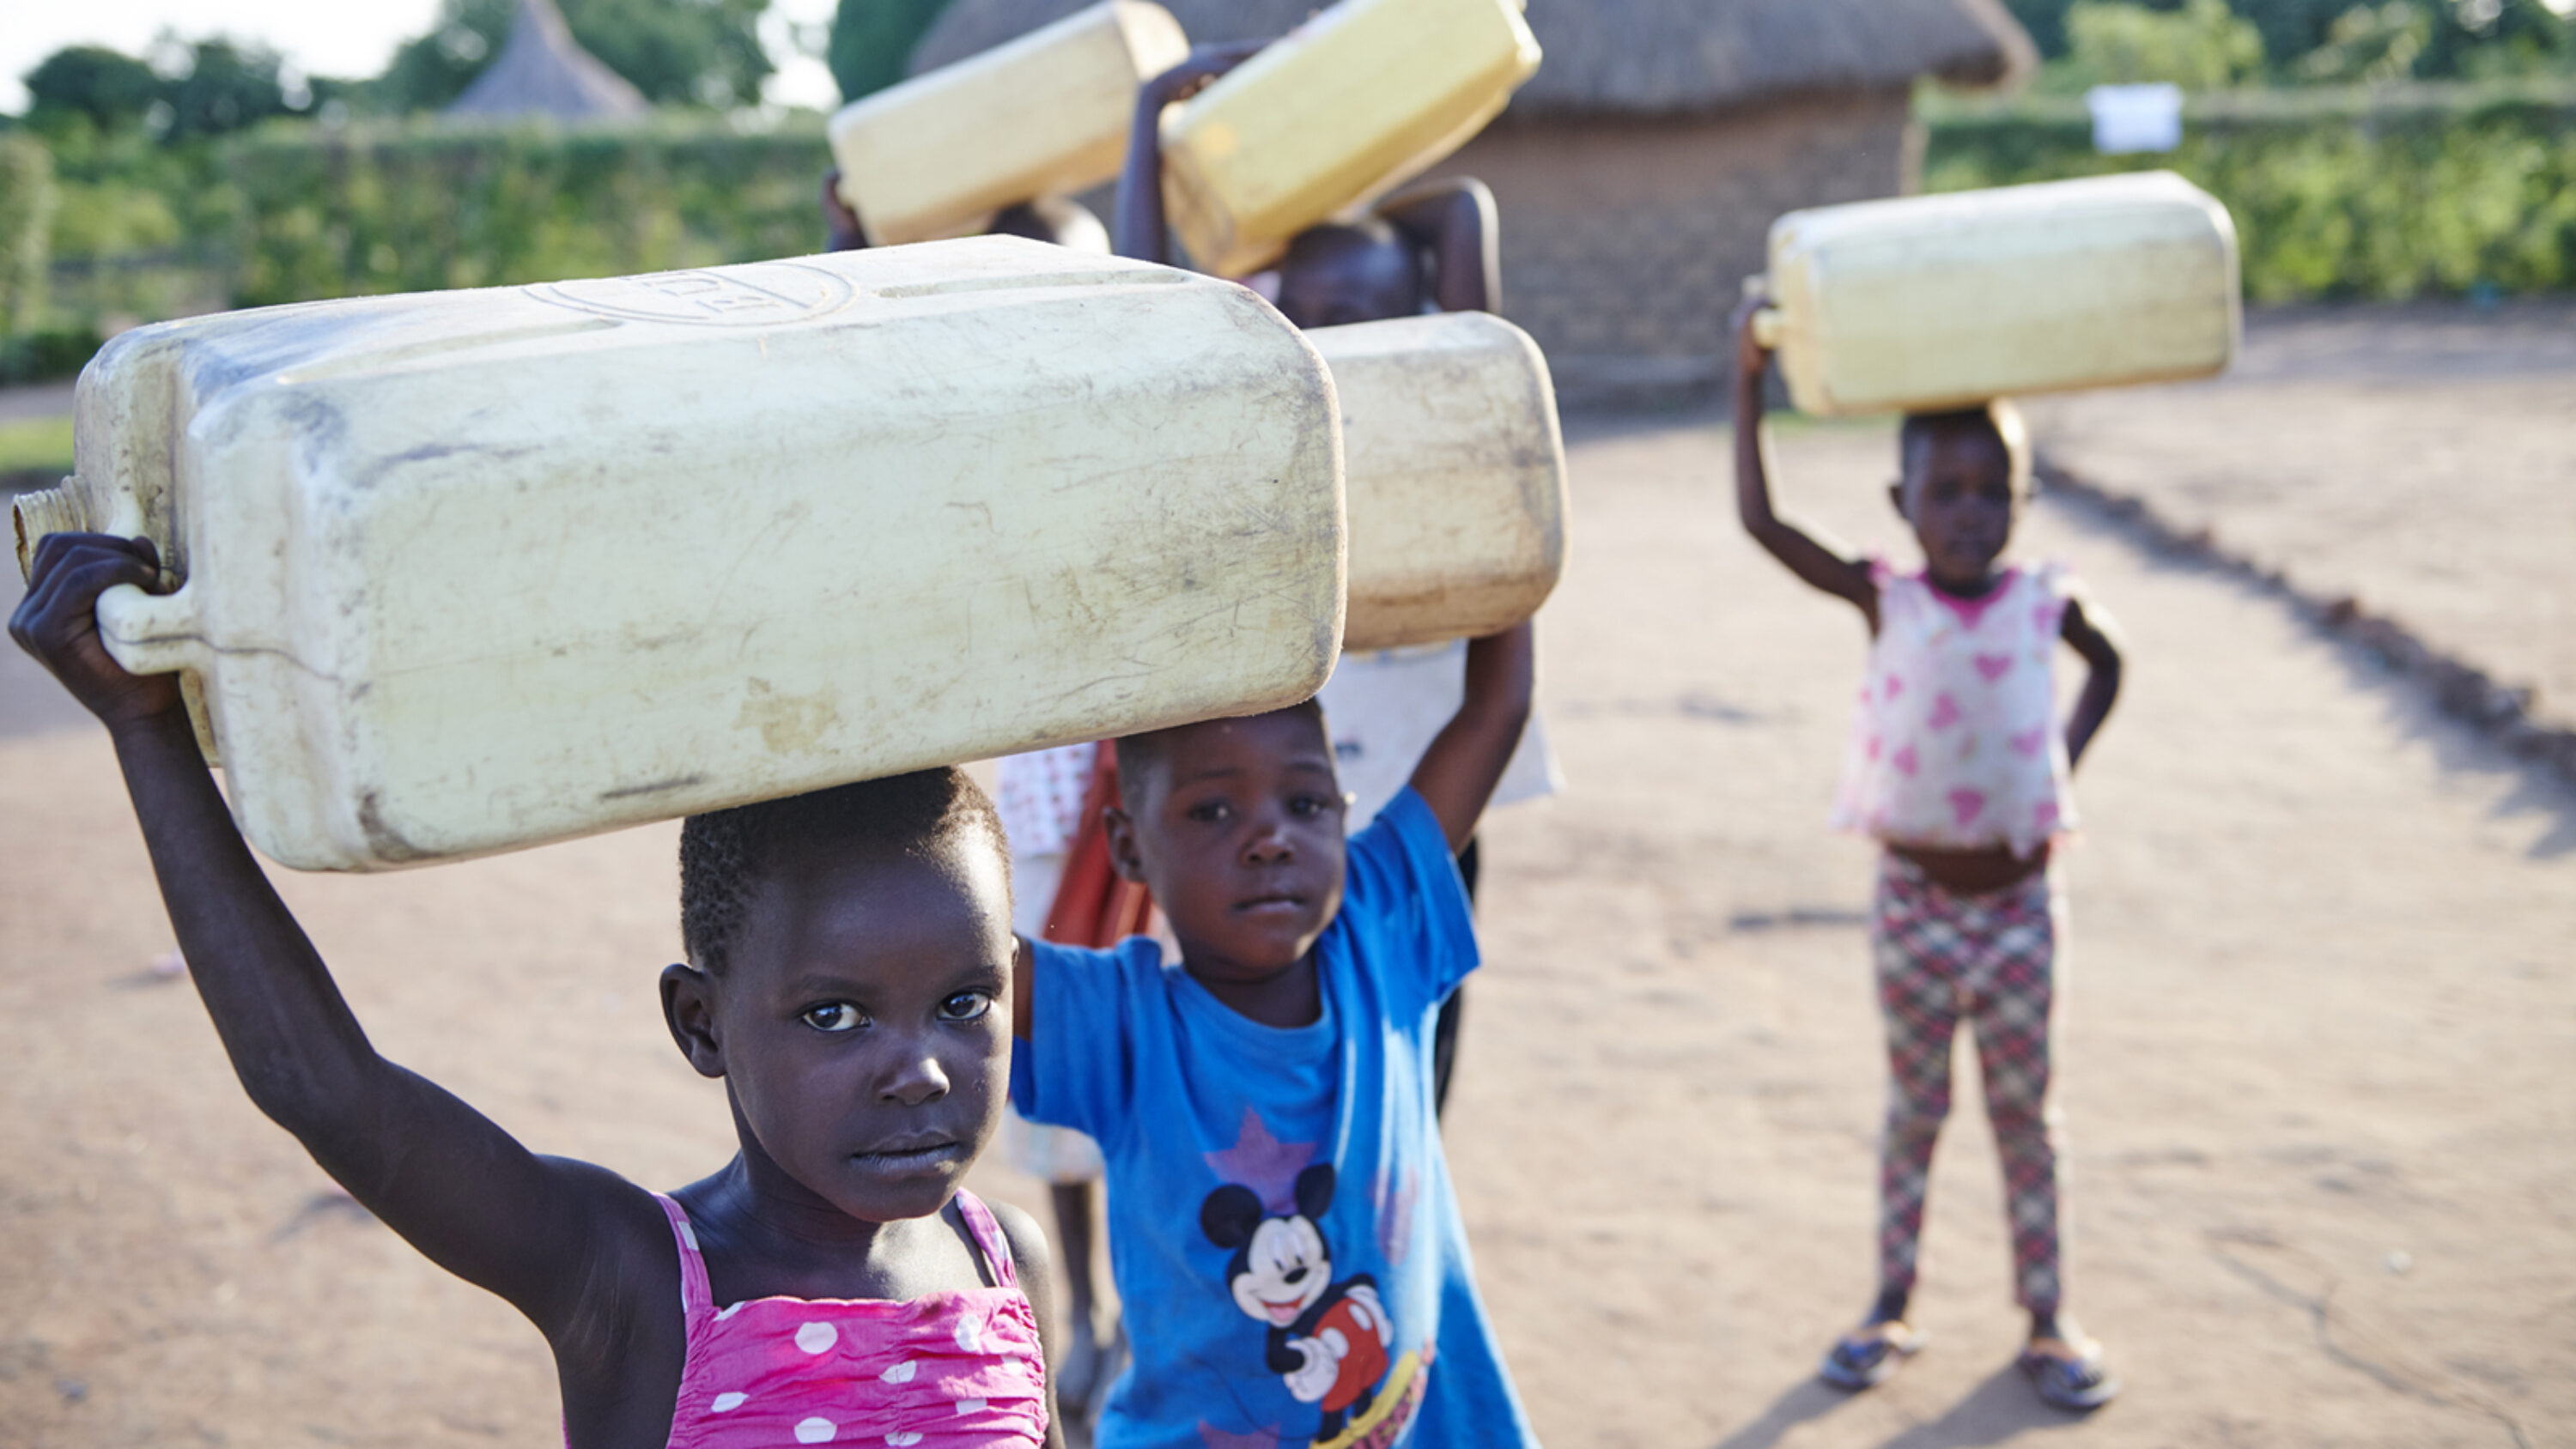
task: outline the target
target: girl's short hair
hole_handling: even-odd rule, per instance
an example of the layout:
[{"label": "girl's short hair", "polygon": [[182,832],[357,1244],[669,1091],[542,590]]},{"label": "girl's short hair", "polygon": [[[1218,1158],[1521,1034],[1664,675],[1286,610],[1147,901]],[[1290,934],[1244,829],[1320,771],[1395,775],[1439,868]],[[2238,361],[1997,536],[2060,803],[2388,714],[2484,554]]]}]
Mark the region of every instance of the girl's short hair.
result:
[{"label": "girl's short hair", "polygon": [[965,837],[1007,854],[1004,832],[990,797],[959,768],[942,767],[691,816],[683,822],[679,846],[681,935],[690,964],[712,975],[723,975],[758,890],[781,863],[827,851],[877,858],[935,856]]},{"label": "girl's short hair", "polygon": [[1910,472],[1915,450],[1940,433],[1963,431],[1991,438],[2007,457],[2011,484],[2016,493],[2028,494],[2032,479],[2033,461],[2027,425],[2016,403],[2008,398],[1998,398],[1976,407],[1905,415],[1900,432],[1900,464]]}]

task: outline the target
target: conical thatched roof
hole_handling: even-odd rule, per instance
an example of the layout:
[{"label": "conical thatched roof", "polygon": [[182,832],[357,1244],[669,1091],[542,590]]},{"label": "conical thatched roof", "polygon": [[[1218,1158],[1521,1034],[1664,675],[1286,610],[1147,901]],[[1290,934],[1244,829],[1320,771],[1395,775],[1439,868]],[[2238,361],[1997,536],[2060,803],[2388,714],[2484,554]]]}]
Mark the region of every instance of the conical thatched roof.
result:
[{"label": "conical thatched roof", "polygon": [[443,113],[448,116],[487,119],[505,119],[539,115],[570,121],[639,117],[650,109],[640,91],[578,45],[552,0],[519,0],[509,39],[499,54]]},{"label": "conical thatched roof", "polygon": [[[1997,0],[1528,0],[1528,20],[1546,55],[1538,74],[1515,96],[1514,112],[1661,114],[1718,109],[1799,93],[1906,84],[1925,74],[1968,85],[1993,85],[2015,77],[2035,60],[2029,39]],[[953,0],[911,56],[915,74],[955,61],[1077,11],[1089,0]],[[1254,38],[1280,34],[1320,7],[1319,0],[1163,0],[1195,43]]]}]

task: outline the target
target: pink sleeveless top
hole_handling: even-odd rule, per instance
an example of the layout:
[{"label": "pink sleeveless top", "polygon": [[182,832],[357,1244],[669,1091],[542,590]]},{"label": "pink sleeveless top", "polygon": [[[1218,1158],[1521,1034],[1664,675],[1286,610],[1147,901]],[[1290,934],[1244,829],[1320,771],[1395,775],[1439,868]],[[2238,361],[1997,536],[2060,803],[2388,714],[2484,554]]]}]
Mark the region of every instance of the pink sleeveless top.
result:
[{"label": "pink sleeveless top", "polygon": [[1919,572],[1899,573],[1874,559],[1871,572],[1879,593],[1879,628],[1854,717],[1832,823],[1894,844],[1965,849],[2003,846],[2022,859],[2075,824],[2067,753],[2056,693],[2054,663],[2073,580],[2056,564],[2011,568],[1982,599],[1962,600],[1939,591]]},{"label": "pink sleeveless top", "polygon": [[669,1449],[834,1444],[960,1449],[964,1446],[1039,1446],[1045,1437],[1044,1370],[1035,1313],[1019,1287],[1009,1245],[986,1206],[962,1189],[956,1197],[960,1212],[997,1286],[931,1294],[905,1301],[761,1298],[716,1309],[694,1232],[680,1204],[657,1193],[679,1245],[687,1345]]}]

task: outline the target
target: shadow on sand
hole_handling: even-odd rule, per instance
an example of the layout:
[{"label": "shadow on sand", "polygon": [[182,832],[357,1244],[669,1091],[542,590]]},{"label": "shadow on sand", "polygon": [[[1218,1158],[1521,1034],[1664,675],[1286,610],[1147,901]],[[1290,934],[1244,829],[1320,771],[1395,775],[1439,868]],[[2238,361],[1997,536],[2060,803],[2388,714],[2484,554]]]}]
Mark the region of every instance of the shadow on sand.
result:
[{"label": "shadow on sand", "polygon": [[2520,758],[2490,733],[2451,713],[2424,680],[2401,669],[2350,629],[2334,623],[2329,609],[2304,595],[2296,584],[2278,575],[2267,578],[2253,564],[2221,553],[2216,544],[2201,536],[2183,537],[2134,501],[2091,491],[2092,486],[2060,471],[2052,473],[2055,489],[2040,496],[2077,529],[2130,547],[2156,571],[2190,574],[2289,611],[2336,654],[2339,666],[2358,690],[2378,700],[2381,716],[2394,735],[2428,744],[2440,769],[2447,774],[2512,782],[2509,789],[2488,808],[2493,818],[2538,817],[2546,829],[2526,850],[2531,858],[2547,860],[2576,854],[2576,786],[2538,759]]},{"label": "shadow on sand", "polygon": [[[2017,1369],[2006,1364],[1938,1418],[1906,1428],[1883,1441],[1879,1449],[1965,1449],[2002,1443],[2026,1432],[2072,1427],[2085,1421],[2040,1403]],[[1783,1392],[1759,1417],[1719,1441],[1712,1449],[1775,1449],[1793,1429],[1831,1414],[1850,1401],[1851,1396],[1810,1379]]]}]

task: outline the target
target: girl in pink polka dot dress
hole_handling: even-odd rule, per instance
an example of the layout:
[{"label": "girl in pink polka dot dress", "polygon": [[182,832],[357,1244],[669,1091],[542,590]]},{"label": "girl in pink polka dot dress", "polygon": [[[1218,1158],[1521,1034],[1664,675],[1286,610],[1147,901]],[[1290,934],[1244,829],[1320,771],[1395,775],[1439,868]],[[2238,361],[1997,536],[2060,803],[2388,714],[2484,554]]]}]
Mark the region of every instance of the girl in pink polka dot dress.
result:
[{"label": "girl in pink polka dot dress", "polygon": [[[740,1150],[714,1174],[665,1197],[595,1165],[536,1155],[464,1102],[376,1054],[319,957],[246,848],[208,771],[173,676],[130,676],[99,645],[95,601],[116,583],[157,584],[151,544],[93,534],[45,538],[11,632],[107,724],[192,978],[250,1096],[373,1214],[443,1267],[509,1300],[545,1333],[558,1371],[567,1443],[579,1449],[804,1445],[1032,1446],[1057,1443],[1041,1325],[1047,1321],[1048,1269],[1041,1237],[1016,1210],[986,1208],[960,1182],[997,1127],[1006,1094],[1015,953],[1003,835],[989,800],[958,770],[935,770],[690,818],[681,831],[682,934],[689,962],[664,969],[659,989],[670,1033],[697,1072],[724,1082]],[[455,963],[457,988],[473,990],[478,967]]]},{"label": "girl in pink polka dot dress", "polygon": [[[2122,660],[2112,638],[2060,567],[2003,561],[2029,487],[2027,441],[2010,403],[1905,418],[1893,503],[1915,532],[1926,562],[1916,573],[1853,555],[1774,511],[1760,434],[1768,354],[1753,334],[1757,298],[1738,311],[1735,451],[1739,513],[1753,538],[1805,581],[1858,607],[1873,635],[1832,819],[1883,844],[1871,942],[1889,1045],[1892,1087],[1882,1148],[1878,1297],[1861,1324],[1832,1345],[1819,1375],[1852,1391],[1876,1385],[1923,1342],[1907,1320],[1932,1150],[1950,1102],[1952,1041],[1963,1020],[1972,1031],[2004,1173],[2018,1302],[2031,1317],[2020,1365],[2046,1402],[2077,1411],[2099,1407],[2119,1391],[2098,1347],[2063,1313],[2055,1149],[2046,1107],[2060,902],[2047,866],[2053,841],[2074,824],[2069,776],[2115,702]],[[2061,641],[2084,659],[2089,671],[2070,718],[2058,719],[2055,665]]]}]

